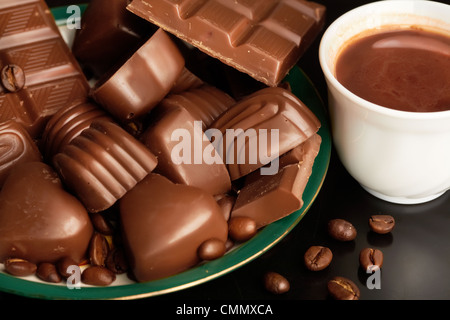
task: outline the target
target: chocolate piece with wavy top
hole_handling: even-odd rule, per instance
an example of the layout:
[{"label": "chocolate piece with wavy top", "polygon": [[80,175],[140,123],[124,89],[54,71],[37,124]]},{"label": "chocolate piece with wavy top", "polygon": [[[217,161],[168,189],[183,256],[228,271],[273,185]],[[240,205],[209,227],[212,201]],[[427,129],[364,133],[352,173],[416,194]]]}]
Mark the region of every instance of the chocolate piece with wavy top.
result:
[{"label": "chocolate piece with wavy top", "polygon": [[90,212],[97,212],[105,210],[110,207],[156,167],[157,159],[146,147],[118,125],[108,120],[94,120],[88,129],[86,129],[59,153],[53,157],[53,162],[58,172],[67,186],[76,194]]},{"label": "chocolate piece with wavy top", "polygon": [[[280,87],[268,88],[260,90],[246,97],[222,114],[210,127],[218,129],[222,134],[220,141],[216,141],[215,145],[223,156],[224,161],[227,165],[232,180],[235,180],[258,169],[304,142],[318,131],[321,125],[319,120],[309,108],[291,92]],[[260,146],[265,146],[266,151]]]}]

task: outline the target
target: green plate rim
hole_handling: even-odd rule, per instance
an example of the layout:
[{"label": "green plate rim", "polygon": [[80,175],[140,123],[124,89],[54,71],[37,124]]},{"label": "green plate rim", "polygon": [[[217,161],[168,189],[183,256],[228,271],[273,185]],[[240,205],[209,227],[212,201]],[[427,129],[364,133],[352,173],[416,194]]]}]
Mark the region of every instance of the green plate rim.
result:
[{"label": "green plate rim", "polygon": [[[173,276],[151,282],[114,285],[103,287],[83,286],[79,289],[69,289],[66,285],[36,282],[12,276],[5,273],[0,273],[0,290],[13,294],[33,298],[59,300],[71,299],[76,300],[138,299],[161,295],[185,289],[215,279],[241,267],[269,250],[289,233],[301,220],[310,208],[320,191],[328,171],[331,155],[331,137],[328,116],[324,103],[310,79],[299,67],[295,66],[286,77],[285,81],[289,82],[293,93],[303,101],[313,112],[321,122],[321,127],[318,132],[322,139],[320,151],[316,158],[310,178],[303,194],[304,204],[302,208],[288,216],[273,223],[260,230],[253,238],[235,248],[219,259],[201,264],[186,271]],[[69,15],[66,10],[66,6],[51,9],[58,25],[62,26]],[[83,12],[87,5],[79,5]]]}]

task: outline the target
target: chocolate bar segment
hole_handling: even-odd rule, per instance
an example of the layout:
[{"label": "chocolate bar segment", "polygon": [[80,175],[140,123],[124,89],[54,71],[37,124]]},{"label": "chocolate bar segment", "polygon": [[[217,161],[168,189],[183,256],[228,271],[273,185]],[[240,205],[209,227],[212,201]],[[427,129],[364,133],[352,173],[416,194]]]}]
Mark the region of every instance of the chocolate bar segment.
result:
[{"label": "chocolate bar segment", "polygon": [[234,1],[226,0],[134,0],[127,6],[128,10],[166,30],[212,56],[270,86],[277,86],[315,38],[324,24],[325,7],[314,2],[301,0],[238,0]]},{"label": "chocolate bar segment", "polygon": [[14,120],[22,124],[34,139],[40,135],[48,118],[62,108],[76,100],[85,100],[88,94],[89,86],[78,64],[61,36],[48,7],[43,0],[3,0],[0,6],[0,70],[2,70],[2,79],[0,87],[0,122]]},{"label": "chocolate bar segment", "polygon": [[290,214],[304,206],[302,196],[310,177],[315,159],[320,149],[322,139],[319,134],[315,134],[299,146],[284,155],[280,159],[281,169],[276,175],[262,175],[257,171],[248,176],[246,180],[245,185],[239,192],[230,217],[244,216],[252,218],[256,223],[259,229]]}]

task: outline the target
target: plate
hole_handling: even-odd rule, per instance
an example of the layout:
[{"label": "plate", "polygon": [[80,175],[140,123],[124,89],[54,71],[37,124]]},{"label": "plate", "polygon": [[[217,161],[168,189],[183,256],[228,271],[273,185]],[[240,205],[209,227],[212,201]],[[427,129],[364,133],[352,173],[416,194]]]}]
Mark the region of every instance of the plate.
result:
[{"label": "plate", "polygon": [[[258,257],[270,249],[282,239],[300,222],[315,200],[323,184],[329,165],[331,153],[331,138],[327,112],[323,101],[312,83],[305,73],[298,67],[294,67],[287,76],[285,80],[290,83],[293,93],[301,99],[315,114],[322,123],[319,133],[322,138],[321,148],[316,158],[310,178],[303,194],[304,205],[300,210],[263,228],[251,239],[237,246],[220,258],[197,266],[179,274],[159,280],[143,283],[135,283],[128,279],[126,275],[119,275],[117,279],[112,285],[105,287],[95,287],[82,284],[80,288],[69,288],[65,283],[51,284],[43,282],[34,276],[19,278],[0,272],[0,290],[17,295],[35,298],[48,299],[137,299],[161,295],[195,286],[222,276],[239,268]],[[65,25],[70,13],[65,7],[51,9],[65,39],[69,44],[73,36],[72,30],[68,30]],[[85,9],[86,5],[80,5],[81,12]]]}]

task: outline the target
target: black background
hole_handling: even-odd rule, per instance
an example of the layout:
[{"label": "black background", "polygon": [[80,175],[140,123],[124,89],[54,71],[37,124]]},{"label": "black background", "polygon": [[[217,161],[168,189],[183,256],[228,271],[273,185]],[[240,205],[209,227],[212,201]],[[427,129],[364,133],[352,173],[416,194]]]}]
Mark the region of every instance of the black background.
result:
[{"label": "black background", "polygon": [[[195,287],[156,297],[143,299],[143,302],[179,301],[180,303],[194,301],[213,302],[227,300],[257,300],[264,303],[274,303],[278,300],[330,300],[325,284],[332,276],[344,276],[354,281],[360,287],[362,300],[446,300],[450,298],[450,192],[429,203],[411,206],[391,204],[377,199],[366,192],[346,173],[333,149],[328,173],[323,186],[315,202],[303,219],[289,234],[274,247],[258,258],[234,271],[223,276]],[[381,289],[370,289],[366,287],[367,274],[359,268],[358,257],[360,250],[366,247],[378,248],[383,251],[385,259],[381,274]],[[301,59],[298,64],[310,77],[325,101],[327,97],[326,85],[318,62],[318,50],[321,34]],[[310,245],[326,245],[333,251],[334,257],[330,267],[319,272],[311,272],[304,267],[303,256]],[[340,243],[330,238],[326,231],[326,223],[333,218],[343,218],[353,223],[358,232],[357,238],[349,243]],[[264,290],[261,278],[266,271],[275,271],[281,273],[290,281],[291,287],[290,291],[282,295],[274,295]],[[327,7],[327,26],[338,17],[350,9],[373,1],[351,0],[315,0]],[[389,235],[379,235],[371,232],[368,225],[368,220],[371,214],[389,214],[395,217],[397,223],[395,228]],[[87,2],[73,0],[46,0],[50,7]],[[22,298],[1,292],[0,299],[22,300]]]}]

